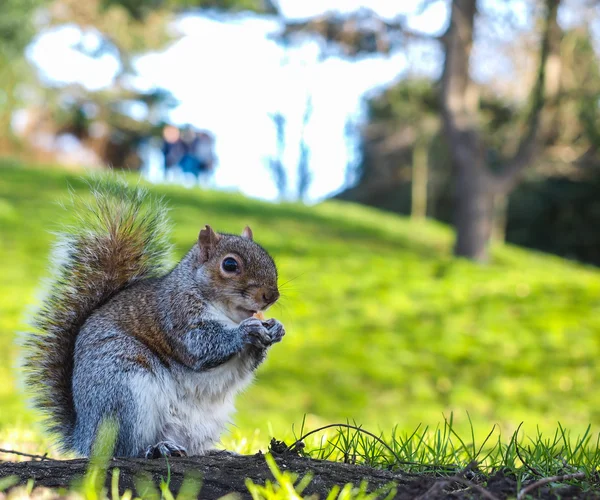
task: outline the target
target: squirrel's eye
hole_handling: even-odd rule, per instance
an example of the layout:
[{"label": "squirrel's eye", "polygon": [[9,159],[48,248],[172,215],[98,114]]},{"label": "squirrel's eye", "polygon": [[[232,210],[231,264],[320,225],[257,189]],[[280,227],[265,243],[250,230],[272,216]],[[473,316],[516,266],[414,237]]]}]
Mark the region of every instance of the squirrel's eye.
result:
[{"label": "squirrel's eye", "polygon": [[239,269],[239,265],[237,261],[233,258],[229,257],[225,259],[224,259],[222,263],[222,267],[224,271],[230,273],[234,273],[238,271]]}]

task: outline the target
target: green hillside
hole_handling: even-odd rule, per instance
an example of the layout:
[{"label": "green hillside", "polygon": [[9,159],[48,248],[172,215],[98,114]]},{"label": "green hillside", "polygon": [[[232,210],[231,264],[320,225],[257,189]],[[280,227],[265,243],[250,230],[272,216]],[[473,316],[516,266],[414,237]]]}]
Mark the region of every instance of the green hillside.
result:
[{"label": "green hillside", "polygon": [[[285,323],[288,333],[283,342],[273,348],[254,385],[240,397],[235,421],[242,435],[251,436],[255,428],[262,431],[260,439],[266,439],[272,429],[277,436],[285,434],[307,414],[310,425],[353,419],[373,430],[388,430],[397,423],[401,430],[412,430],[419,424],[434,426],[453,410],[457,428],[466,429],[468,411],[478,432],[486,433],[495,422],[508,432],[525,420],[525,430],[554,430],[558,421],[577,432],[591,422],[596,430],[600,423],[600,280],[599,271],[555,258],[513,248],[494,248],[492,264],[486,267],[450,258],[451,230],[436,223],[416,224],[406,219],[349,204],[329,202],[315,207],[261,203],[237,195],[159,186],[171,207],[177,256],[181,256],[194,242],[201,226],[208,223],[220,231],[238,232],[249,223],[257,240],[272,252],[280,268],[283,299],[270,313]],[[27,410],[14,366],[19,353],[15,341],[39,292],[40,279],[46,276],[52,233],[70,219],[57,202],[68,197],[68,184],[79,191],[84,186],[77,176],[56,169],[36,170],[0,164],[0,401],[0,442],[38,440],[34,414]]]}]

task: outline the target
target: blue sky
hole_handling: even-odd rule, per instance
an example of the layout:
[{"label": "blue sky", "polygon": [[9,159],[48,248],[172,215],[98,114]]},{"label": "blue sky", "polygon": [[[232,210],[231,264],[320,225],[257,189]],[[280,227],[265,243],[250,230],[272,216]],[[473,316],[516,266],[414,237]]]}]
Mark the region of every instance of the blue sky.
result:
[{"label": "blue sky", "polygon": [[[422,57],[422,51],[415,50],[412,55],[403,54],[365,59],[357,63],[335,58],[319,61],[319,49],[317,43],[307,43],[284,54],[283,49],[268,37],[280,27],[276,19],[246,15],[228,16],[225,23],[215,18],[196,15],[179,19],[173,25],[182,37],[162,51],[140,57],[136,62],[137,77],[133,81],[137,88],[163,87],[171,91],[181,104],[172,111],[170,118],[176,125],[189,123],[214,132],[219,163],[213,184],[222,189],[237,189],[249,195],[269,199],[275,198],[276,191],[266,166],[266,157],[275,151],[275,132],[269,113],[282,112],[287,118],[287,148],[285,158],[293,185],[303,115],[307,96],[312,95],[314,111],[305,132],[310,151],[310,167],[314,174],[314,181],[310,191],[310,199],[320,199],[342,187],[349,156],[344,130],[347,118],[361,119],[361,99],[366,93],[397,78],[408,67],[408,60]],[[78,82],[93,90],[108,86],[119,68],[117,63],[109,54],[94,60],[73,47],[80,42],[93,46],[98,41],[93,33],[82,34],[76,26],[61,26],[42,33],[28,51],[29,58],[36,64],[43,79],[53,85]],[[300,18],[331,10],[349,11],[364,6],[366,2],[357,0],[281,0],[281,7],[285,17]],[[440,31],[446,23],[446,11],[442,3],[410,21],[413,28],[425,31]],[[372,0],[368,6],[385,18],[412,11],[417,1]]]}]

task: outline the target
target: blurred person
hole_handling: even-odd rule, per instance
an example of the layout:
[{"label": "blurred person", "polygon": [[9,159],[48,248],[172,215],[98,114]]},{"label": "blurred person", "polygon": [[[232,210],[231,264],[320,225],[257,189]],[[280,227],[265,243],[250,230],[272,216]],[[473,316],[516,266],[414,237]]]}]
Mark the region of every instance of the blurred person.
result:
[{"label": "blurred person", "polygon": [[214,169],[214,139],[210,134],[204,131],[197,132],[196,152],[196,156],[199,162],[199,183],[203,183],[207,182]]},{"label": "blurred person", "polygon": [[200,174],[201,164],[197,154],[199,143],[197,132],[192,127],[188,125],[183,130],[181,134],[181,140],[184,148],[184,152],[180,162],[184,183],[187,186],[191,186],[197,183]]},{"label": "blurred person", "polygon": [[186,152],[184,143],[181,137],[181,133],[179,129],[172,125],[166,125],[163,130],[163,139],[162,150],[164,161],[164,174],[166,179],[172,180],[175,175],[177,170],[181,167],[181,162]]}]

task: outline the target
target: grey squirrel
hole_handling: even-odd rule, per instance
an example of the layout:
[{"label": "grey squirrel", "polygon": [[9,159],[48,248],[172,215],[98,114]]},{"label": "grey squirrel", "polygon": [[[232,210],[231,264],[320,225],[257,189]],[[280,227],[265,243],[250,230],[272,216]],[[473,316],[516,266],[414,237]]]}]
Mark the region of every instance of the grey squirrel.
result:
[{"label": "grey squirrel", "polygon": [[114,455],[126,457],[143,456],[150,457],[202,454],[216,444],[234,409],[233,396],[251,381],[254,371],[262,363],[270,346],[281,340],[285,333],[282,323],[273,319],[262,321],[252,315],[268,308],[279,299],[276,264],[267,252],[255,242],[249,226],[238,236],[217,233],[207,224],[186,256],[168,273],[165,263],[169,250],[165,204],[138,187],[128,187],[124,182],[102,181],[92,184],[92,202],[81,199],[73,207],[79,221],[59,239],[58,250],[62,255],[50,293],[35,319],[36,332],[29,334],[26,344],[26,382],[34,393],[34,404],[45,413],[50,431],[58,434],[62,449],[88,457],[101,421],[111,417],[119,425]]}]

